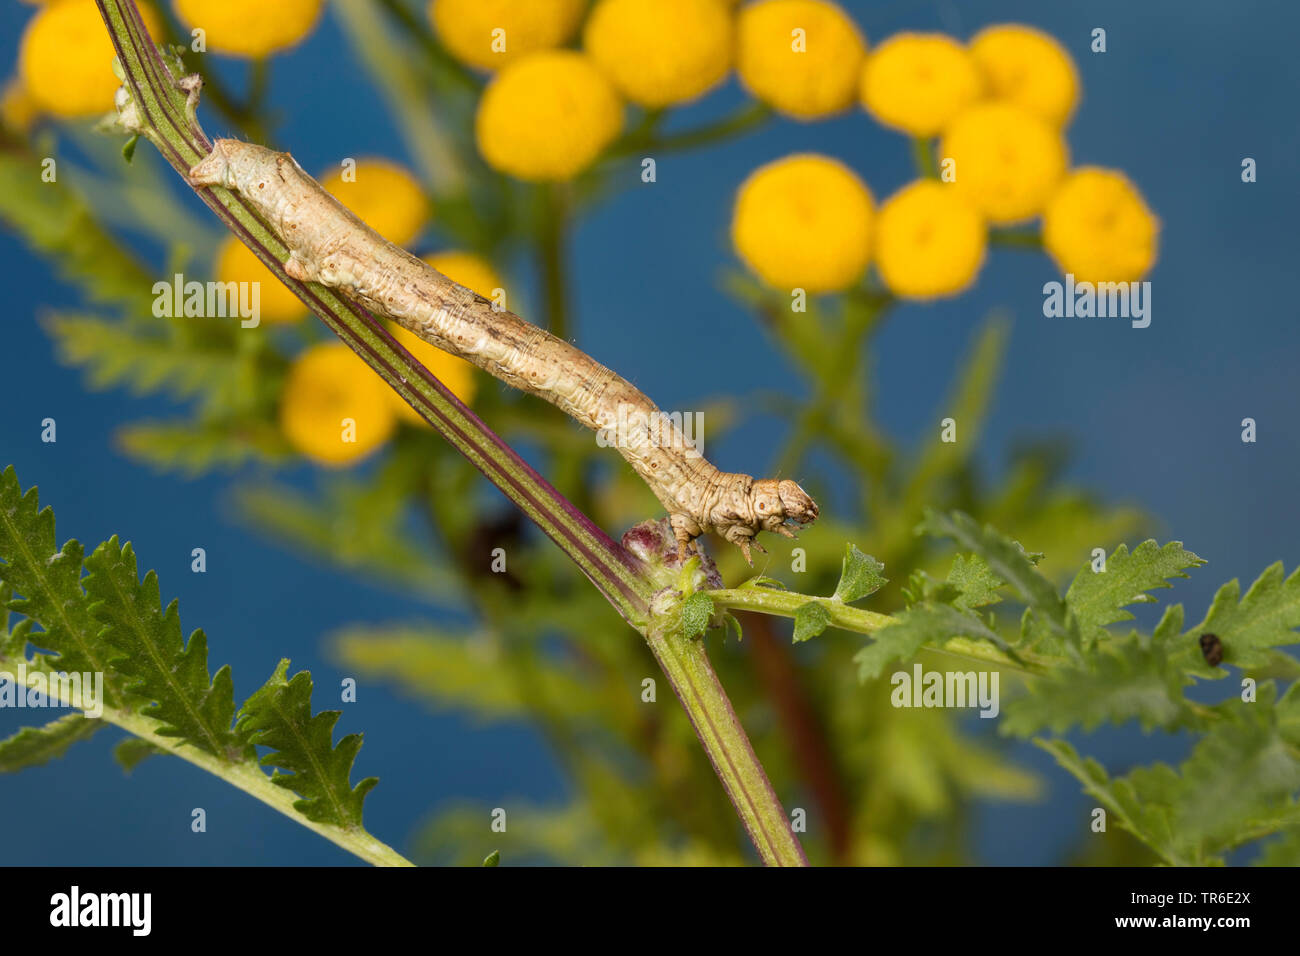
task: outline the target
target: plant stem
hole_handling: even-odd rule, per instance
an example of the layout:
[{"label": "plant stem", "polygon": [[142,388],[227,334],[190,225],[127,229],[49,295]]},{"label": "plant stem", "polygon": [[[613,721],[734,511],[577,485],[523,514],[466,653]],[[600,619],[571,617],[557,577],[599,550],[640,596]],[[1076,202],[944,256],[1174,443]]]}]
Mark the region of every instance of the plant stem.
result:
[{"label": "plant stem", "polygon": [[1040,230],[1012,229],[990,229],[988,236],[989,244],[995,247],[1042,251],[1044,247]]},{"label": "plant stem", "polygon": [[681,132],[653,135],[653,124],[648,129],[634,130],[611,148],[610,155],[623,156],[640,151],[659,154],[696,148],[727,140],[760,127],[772,117],[772,109],[765,104],[753,100],[717,122]]},{"label": "plant stem", "polygon": [[384,9],[402,28],[405,35],[414,38],[435,68],[445,73],[461,86],[474,93],[481,91],[483,84],[480,78],[451,56],[442,46],[424,21],[418,17],[400,0],[373,0],[376,4]]},{"label": "plant stem", "polygon": [[811,602],[818,602],[829,612],[832,625],[864,634],[870,634],[896,622],[892,616],[858,608],[830,598],[817,597],[768,587],[755,586],[746,588],[710,590],[706,592],[717,607],[755,611],[793,618],[800,607]]},{"label": "plant stem", "polygon": [[567,285],[567,270],[565,265],[568,237],[568,203],[563,184],[549,183],[541,186],[543,207],[539,243],[541,278],[545,301],[545,320],[547,329],[558,338],[568,340],[571,334],[568,317],[569,309]]},{"label": "plant stem", "polygon": [[[382,324],[332,289],[291,279],[282,268],[289,250],[237,192],[216,188],[196,189],[201,199],[258,258],[429,423],[519,507],[568,555],[623,617],[646,638],[689,715],[725,789],[765,863],[807,864],[782,808],[704,654],[703,644],[669,636],[648,608],[652,589],[644,566],[561,495],[391,337]],[[133,0],[96,0],[122,65],[139,124],[138,133],[147,137],[180,175],[186,176],[190,167],[211,152],[211,143],[192,117],[193,103],[180,91],[149,38]]]},{"label": "plant stem", "polygon": [[913,137],[912,142],[912,149],[914,161],[918,172],[923,178],[938,179],[938,167],[936,161],[934,145],[932,140],[921,137]]},{"label": "plant stem", "polygon": [[703,743],[715,770],[762,859],[766,865],[807,866],[807,860],[791,828],[790,822],[748,740],[740,723],[707,658],[703,640],[683,637],[680,632],[652,626],[645,634],[651,649],[690,718],[697,734]]}]

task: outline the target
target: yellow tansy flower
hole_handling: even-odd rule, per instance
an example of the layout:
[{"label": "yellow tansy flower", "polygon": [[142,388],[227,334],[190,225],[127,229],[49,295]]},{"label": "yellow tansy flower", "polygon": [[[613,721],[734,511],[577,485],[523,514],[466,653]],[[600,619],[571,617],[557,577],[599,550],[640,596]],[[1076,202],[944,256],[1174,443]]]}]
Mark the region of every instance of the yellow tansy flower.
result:
[{"label": "yellow tansy flower", "polygon": [[[41,110],[61,118],[81,118],[106,114],[112,111],[115,93],[120,83],[111,69],[115,53],[108,33],[94,0],[54,0],[37,11],[25,29],[19,50],[19,72],[23,85]],[[151,36],[156,39],[162,36],[161,20],[151,7],[141,4],[140,11]]]},{"label": "yellow tansy flower", "polygon": [[215,270],[217,280],[221,282],[260,282],[259,295],[260,320],[269,323],[284,323],[298,321],[307,314],[307,307],[236,237],[230,236],[222,243],[217,256]]},{"label": "yellow tansy flower", "polygon": [[940,142],[940,161],[954,161],[955,189],[995,224],[1015,223],[1032,217],[1040,212],[1065,172],[1068,164],[1068,149],[1059,131],[1037,116],[1011,103],[996,101],[979,103],[962,113],[949,125]]},{"label": "yellow tansy flower", "polygon": [[[390,331],[405,348],[467,405],[472,403],[477,389],[476,369],[473,365],[424,341],[402,327],[389,323]],[[426,256],[424,261],[452,280],[491,300],[496,289],[504,289],[504,284],[490,264],[480,257],[471,253],[453,250]],[[427,424],[421,416],[393,390],[388,389],[399,418],[417,424]]]},{"label": "yellow tansy flower", "polygon": [[1137,281],[1148,272],[1156,260],[1160,224],[1135,186],[1121,172],[1095,167],[1081,167],[1071,173],[1050,200],[1044,212],[1043,232],[1044,246],[1063,272],[1073,274],[1078,281],[1101,282]]},{"label": "yellow tansy flower", "polygon": [[560,45],[572,35],[579,23],[586,0],[432,0],[429,6],[429,17],[442,42],[456,58],[465,63],[486,70],[496,70],[519,56]]},{"label": "yellow tansy flower", "polygon": [[21,80],[15,77],[7,83],[0,97],[0,125],[15,133],[24,134],[30,129],[39,114],[39,110],[35,100],[22,84]]},{"label": "yellow tansy flower", "polygon": [[971,40],[969,49],[984,74],[992,96],[1014,102],[1056,125],[1064,125],[1069,119],[1078,101],[1079,84],[1075,66],[1069,54],[1054,37],[1025,25],[1007,24],[985,28]]},{"label": "yellow tansy flower", "polygon": [[429,218],[429,203],[418,181],[402,167],[385,159],[365,158],[357,161],[352,175],[345,181],[342,170],[335,170],[320,179],[321,185],[361,219],[395,245],[407,245],[419,235]]},{"label": "yellow tansy flower", "polygon": [[867,187],[851,169],[833,158],[812,154],[797,154],[775,161],[754,171],[738,190],[731,230],[733,243],[740,258],[770,287],[788,291],[799,287],[812,294],[840,291],[860,278],[867,264],[873,225],[873,199]]},{"label": "yellow tansy flower", "polygon": [[965,290],[974,280],[984,260],[987,243],[987,232],[983,219],[973,208],[956,194],[951,185],[932,180],[921,180],[906,186],[887,200],[879,211],[875,231],[875,261],[884,283],[896,295],[907,298],[927,299],[953,295]]},{"label": "yellow tansy flower", "polygon": [[297,45],[316,27],[323,5],[322,0],[181,0],[173,0],[174,10],[188,29],[204,29],[206,49],[210,52],[240,57],[259,58]]},{"label": "yellow tansy flower", "polygon": [[732,63],[732,18],[723,0],[601,0],[592,13],[584,31],[584,48],[626,98],[643,106],[656,108],[693,100],[724,80]]},{"label": "yellow tansy flower", "polygon": [[743,85],[758,99],[789,116],[804,120],[819,118],[847,108],[853,102],[867,45],[853,21],[835,4],[821,0],[762,0],[740,10],[737,27],[737,71]]},{"label": "yellow tansy flower", "polygon": [[940,34],[902,33],[889,38],[869,54],[862,75],[860,98],[867,111],[881,124],[915,136],[928,137],[938,134],[954,116],[980,97],[983,91],[983,81],[975,61],[963,47],[950,37]]},{"label": "yellow tansy flower", "polygon": [[565,181],[588,167],[619,133],[623,123],[623,105],[612,85],[586,55],[570,51],[546,51],[526,56],[504,68],[487,87],[480,101],[476,118],[476,135],[480,153],[491,166],[516,178],[534,181]]},{"label": "yellow tansy flower", "polygon": [[342,343],[331,342],[313,346],[300,355],[291,366],[281,399],[280,420],[282,431],[294,448],[307,457],[325,466],[342,466],[363,457],[384,443],[397,427],[393,407],[387,393],[392,391],[385,381]]}]

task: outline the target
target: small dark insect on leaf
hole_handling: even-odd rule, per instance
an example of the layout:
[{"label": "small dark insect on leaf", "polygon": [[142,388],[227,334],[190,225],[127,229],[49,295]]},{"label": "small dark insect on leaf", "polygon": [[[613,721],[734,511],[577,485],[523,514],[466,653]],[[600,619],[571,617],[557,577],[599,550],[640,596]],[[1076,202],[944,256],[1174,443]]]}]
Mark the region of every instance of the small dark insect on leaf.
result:
[{"label": "small dark insect on leaf", "polygon": [[1223,646],[1218,636],[1212,633],[1205,633],[1198,639],[1204,659],[1210,667],[1218,667],[1222,661],[1224,651]]}]

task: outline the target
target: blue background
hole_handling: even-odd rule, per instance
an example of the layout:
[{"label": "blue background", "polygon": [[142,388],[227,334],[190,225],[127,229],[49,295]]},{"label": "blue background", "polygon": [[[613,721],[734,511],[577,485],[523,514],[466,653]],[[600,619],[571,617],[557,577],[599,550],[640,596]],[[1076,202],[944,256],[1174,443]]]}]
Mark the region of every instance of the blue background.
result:
[{"label": "blue background", "polygon": [[[1047,319],[1041,313],[1043,283],[1058,277],[1045,256],[1013,251],[994,252],[973,291],[951,303],[906,306],[892,315],[878,345],[879,413],[889,430],[910,445],[935,427],[943,394],[980,318],[997,306],[1015,317],[1011,350],[980,458],[995,469],[1012,440],[1028,435],[1069,437],[1076,453],[1068,476],[1116,502],[1139,503],[1210,563],[1173,592],[1196,621],[1218,584],[1236,575],[1248,582],[1272,561],[1300,562],[1293,502],[1300,455],[1293,356],[1300,341],[1295,290],[1300,194],[1294,179],[1300,63],[1294,53],[1300,6],[1278,2],[847,2],[872,43],[902,29],[945,30],[964,38],[986,24],[1013,20],[1038,25],[1062,40],[1078,62],[1085,97],[1068,133],[1074,163],[1119,166],[1136,182],[1163,223],[1150,329],[1136,330],[1119,320]],[[76,296],[12,234],[0,233],[0,277],[7,295],[0,390],[0,457],[57,509],[60,535],[92,544],[120,532],[160,574],[164,596],[180,597],[184,626],[208,631],[215,661],[232,663],[239,697],[252,692],[282,655],[332,689],[343,676],[324,653],[321,638],[344,624],[425,615],[380,589],[289,555],[234,520],[226,476],[187,480],[133,464],[114,448],[111,435],[120,423],[170,414],[167,402],[85,390],[80,372],[58,365],[36,319],[49,306],[76,305]],[[720,289],[720,275],[734,263],[725,234],[734,187],[758,164],[794,150],[818,150],[850,162],[882,199],[913,176],[907,143],[858,113],[808,127],[784,122],[724,147],[659,160],[658,184],[623,194],[582,222],[573,251],[580,342],[669,408],[699,407],[701,380],[670,361],[680,340],[745,357],[707,379],[709,388],[735,395],[756,385],[795,391],[800,383]],[[0,807],[9,819],[44,822],[5,830],[0,863],[340,864],[353,858],[267,808],[180,760],[148,760],[129,778],[112,763],[113,730],[47,767],[0,779]],[[480,727],[365,686],[339,727],[367,734],[356,774],[382,777],[366,808],[375,835],[401,849],[431,806],[458,799],[559,801],[565,788],[539,737],[521,726]],[[331,15],[305,45],[273,64],[274,103],[286,113],[278,135],[309,170],[364,152],[409,159],[369,85],[350,77],[351,54]],[[988,807],[977,816],[976,857],[987,863],[1052,863],[1074,841],[1085,802],[1075,785],[1031,747],[1015,753],[1050,781],[1045,801],[1030,807]],[[1090,737],[1088,750],[1122,770],[1127,762],[1182,753],[1176,741],[1112,731]],[[768,460],[770,436],[753,426],[712,448],[722,468]],[[0,5],[0,62],[13,63],[29,6]],[[741,102],[734,81],[683,116],[683,123],[707,119]],[[207,834],[189,832],[189,810],[201,806],[209,813]],[[1259,182],[1242,184],[1239,164],[1246,155],[1257,159]],[[1258,421],[1258,443],[1242,444],[1239,423],[1247,415]],[[208,574],[190,574],[190,550],[207,548]],[[58,444],[40,443],[40,421],[58,419]],[[1093,27],[1107,29],[1108,53],[1088,52]],[[0,711],[0,733],[12,733],[23,713]]]}]

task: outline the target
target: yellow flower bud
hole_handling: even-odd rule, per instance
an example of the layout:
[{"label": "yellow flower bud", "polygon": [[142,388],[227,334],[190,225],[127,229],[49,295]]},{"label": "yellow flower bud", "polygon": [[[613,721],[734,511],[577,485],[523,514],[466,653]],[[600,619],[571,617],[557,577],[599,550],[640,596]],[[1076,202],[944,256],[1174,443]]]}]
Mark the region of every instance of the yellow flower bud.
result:
[{"label": "yellow flower bud", "polygon": [[762,0],[740,10],[737,28],[737,69],[742,85],[757,98],[792,118],[807,120],[827,116],[851,106],[857,89],[867,44],[853,21],[835,4],[822,0]]},{"label": "yellow flower bud", "polygon": [[919,180],[906,186],[887,200],[879,210],[875,232],[875,262],[885,284],[894,294],[905,298],[928,299],[959,294],[973,282],[984,260],[987,243],[986,227],[980,215],[953,190],[952,185],[932,180]]},{"label": "yellow flower bud", "polygon": [[218,281],[258,283],[260,319],[268,323],[287,323],[299,321],[307,314],[307,306],[286,286],[234,235],[226,238],[219,249],[214,270]]},{"label": "yellow flower bud", "polygon": [[204,30],[206,48],[209,52],[247,58],[260,58],[295,46],[308,36],[319,21],[324,0],[173,0],[177,15],[188,28]]},{"label": "yellow flower bud", "polygon": [[1074,62],[1055,37],[1019,23],[986,27],[971,40],[969,48],[984,74],[992,95],[1015,103],[1059,127],[1068,121],[1078,101],[1079,84]]},{"label": "yellow flower bud", "polygon": [[429,17],[439,37],[451,53],[461,62],[486,70],[497,70],[510,61],[526,54],[559,46],[571,36],[579,23],[585,5],[584,0],[432,0],[429,6]]},{"label": "yellow flower bud", "polygon": [[623,122],[623,106],[611,84],[585,55],[570,51],[548,51],[525,56],[502,70],[487,87],[480,101],[476,118],[476,136],[480,152],[489,165],[516,178],[534,181],[563,181],[571,178],[589,166],[620,132]]},{"label": "yellow flower bud", "polygon": [[[19,55],[19,72],[23,85],[41,111],[62,118],[82,118],[107,114],[113,110],[114,95],[120,83],[111,69],[115,53],[106,27],[94,0],[53,0],[40,8],[29,22],[22,37]],[[150,35],[156,40],[163,34],[160,17],[150,6],[140,4],[140,11]]]},{"label": "yellow flower bud", "polygon": [[954,118],[940,141],[940,160],[953,160],[955,180],[952,184],[959,194],[983,213],[991,223],[1010,224],[1031,218],[1040,212],[1066,171],[1068,163],[1068,148],[1059,131],[1034,114],[1008,102],[995,101],[976,104]]},{"label": "yellow flower bud", "polygon": [[950,120],[983,94],[983,79],[973,59],[961,45],[951,38],[940,34],[902,33],[889,38],[869,54],[863,72],[859,95],[864,107],[881,124],[915,136],[930,137],[942,131]]},{"label": "yellow flower bud", "polygon": [[602,0],[593,10],[584,32],[584,48],[626,98],[643,106],[655,108],[694,100],[724,80],[732,63],[732,19],[724,0]]},{"label": "yellow flower bud", "polygon": [[868,262],[873,223],[873,199],[867,187],[851,169],[835,159],[815,154],[795,154],[754,170],[738,191],[731,228],[733,243],[739,257],[769,286],[786,291],[800,288],[811,294],[837,292],[859,280]]},{"label": "yellow flower bud", "polygon": [[1156,260],[1160,224],[1134,185],[1121,172],[1095,167],[1081,167],[1070,174],[1050,200],[1044,212],[1043,233],[1044,245],[1063,273],[1073,274],[1077,281],[1100,282],[1136,281],[1145,276]]},{"label": "yellow flower bud", "polygon": [[320,464],[332,467],[346,465],[365,456],[388,440],[397,424],[389,394],[391,390],[385,381],[342,343],[330,342],[313,346],[300,355],[291,366],[281,399],[280,420],[283,433],[297,451]]},{"label": "yellow flower bud", "polygon": [[379,158],[364,158],[357,161],[347,180],[340,169],[321,176],[320,184],[361,219],[392,243],[403,246],[412,242],[422,231],[429,219],[430,205],[421,186],[414,176],[395,163]]}]

